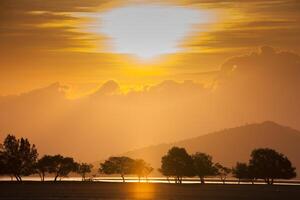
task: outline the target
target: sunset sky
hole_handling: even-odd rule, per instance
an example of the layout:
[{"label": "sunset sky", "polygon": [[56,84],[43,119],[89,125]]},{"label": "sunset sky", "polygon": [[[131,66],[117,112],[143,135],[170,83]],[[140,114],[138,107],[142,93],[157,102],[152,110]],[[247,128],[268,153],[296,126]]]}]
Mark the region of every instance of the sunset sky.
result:
[{"label": "sunset sky", "polygon": [[280,49],[299,52],[300,35],[300,3],[296,0],[266,0],[248,1],[218,0],[152,1],[134,0],[130,1],[118,0],[80,0],[76,1],[68,0],[2,0],[0,4],[0,51],[1,55],[0,66],[0,95],[16,94],[36,88],[44,87],[54,82],[58,82],[68,87],[67,97],[77,98],[93,92],[108,80],[116,80],[124,93],[130,90],[141,90],[143,87],[156,84],[164,80],[174,80],[178,81],[189,80],[209,84],[214,71],[219,70],[221,65],[230,57],[256,51],[260,46],[267,45]]},{"label": "sunset sky", "polygon": [[60,153],[74,156],[80,159],[90,161],[110,155],[149,145],[172,142],[205,134],[227,128],[255,122],[272,121],[300,130],[300,11],[300,0],[183,0],[179,1],[109,0],[0,0],[0,140],[10,133],[28,138],[39,147],[41,153]]}]

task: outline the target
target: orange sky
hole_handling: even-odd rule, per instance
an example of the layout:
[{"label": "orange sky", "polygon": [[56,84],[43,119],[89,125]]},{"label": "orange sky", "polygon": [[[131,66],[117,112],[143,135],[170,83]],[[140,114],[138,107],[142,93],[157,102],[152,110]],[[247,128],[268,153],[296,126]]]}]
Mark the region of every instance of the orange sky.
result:
[{"label": "orange sky", "polygon": [[135,0],[130,1],[118,0],[0,0],[0,141],[8,134],[27,137],[37,145],[41,155],[59,153],[73,156],[82,160],[92,161],[144,146],[167,143],[206,134],[210,132],[254,122],[274,121],[300,130],[300,55],[300,1],[296,0],[213,0],[157,1]]},{"label": "orange sky", "polygon": [[[291,0],[260,1],[224,1],[220,0],[178,1],[118,1],[80,0],[75,3],[70,0],[30,0],[25,2],[20,0],[5,0],[0,2],[0,51],[1,55],[0,66],[0,95],[15,94],[36,88],[43,87],[55,82],[59,82],[69,87],[68,97],[76,97],[91,93],[107,80],[116,80],[124,92],[134,89],[138,89],[170,79],[179,81],[192,80],[199,82],[210,83],[212,73],[202,75],[202,72],[208,72],[219,70],[221,65],[230,57],[247,53],[254,50],[263,45],[299,52],[299,36],[300,28],[299,2]],[[124,21],[123,28],[116,29],[116,38],[107,34],[113,32],[102,27],[105,23],[104,19],[105,13],[124,8],[133,8],[130,12],[137,18],[125,18],[128,14],[114,16],[107,21],[109,27],[120,27],[119,21]],[[138,54],[143,55],[143,51],[151,51],[152,43],[157,43],[158,49],[148,53],[166,52],[149,59],[140,58]],[[159,20],[153,19],[151,15],[159,15],[163,12],[167,14]],[[162,31],[153,32],[151,29],[144,31],[148,26],[152,28],[161,27]],[[140,18],[145,24],[134,24],[130,23]],[[206,13],[195,20],[196,12]],[[155,6],[164,8],[162,12],[157,9],[147,9]],[[167,31],[170,36],[164,39],[162,34]],[[140,44],[132,51],[133,44]],[[134,36],[130,39],[129,29]],[[121,35],[126,38],[117,38]],[[133,42],[127,45],[126,41]],[[94,26],[92,32],[90,26]]]}]

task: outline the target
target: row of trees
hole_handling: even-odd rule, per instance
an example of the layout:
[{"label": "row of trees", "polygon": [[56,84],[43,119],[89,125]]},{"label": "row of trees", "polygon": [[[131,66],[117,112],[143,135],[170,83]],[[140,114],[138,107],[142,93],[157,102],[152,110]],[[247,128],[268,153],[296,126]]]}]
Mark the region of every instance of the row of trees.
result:
[{"label": "row of trees", "polygon": [[203,153],[198,152],[190,156],[185,149],[177,147],[173,147],[168,151],[167,155],[163,156],[161,162],[162,164],[159,170],[162,174],[166,176],[169,181],[169,177],[174,177],[176,183],[182,183],[182,177],[192,177],[197,176],[200,178],[200,182],[203,184],[205,183],[204,178],[208,176],[220,176],[221,180],[225,182],[227,176],[232,170],[224,166],[219,163],[214,164],[210,155]]},{"label": "row of trees", "polygon": [[58,178],[68,176],[68,174],[72,172],[77,173],[81,175],[83,180],[85,180],[85,175],[90,172],[93,166],[86,163],[79,163],[75,162],[73,158],[69,157],[64,157],[60,155],[46,155],[39,159],[38,158],[38,153],[35,145],[31,145],[28,139],[23,138],[19,139],[12,135],[8,135],[1,146],[0,153],[0,175],[8,175],[12,177],[15,177],[17,181],[22,181],[22,176],[28,176],[34,174],[39,174],[43,182],[46,174],[54,174],[54,181],[57,181]]},{"label": "row of trees", "polygon": [[[240,180],[248,180],[253,181],[258,179],[262,179],[268,184],[273,184],[274,179],[290,179],[296,177],[295,169],[287,157],[280,153],[268,148],[262,149],[256,149],[252,151],[251,156],[248,163],[237,163],[235,167],[231,168],[226,167],[218,163],[214,163],[211,156],[207,154],[198,152],[190,156],[184,148],[172,147],[161,160],[161,167],[159,170],[168,180],[173,177],[176,183],[182,183],[183,177],[199,177],[201,183],[205,184],[205,177],[219,176],[224,183],[229,174]],[[28,140],[23,138],[19,139],[12,135],[8,135],[0,147],[0,175],[8,175],[16,178],[17,181],[22,181],[22,176],[28,176],[34,174],[38,174],[43,182],[47,174],[52,174],[55,182],[61,177],[65,177],[72,172],[82,175],[82,180],[86,180],[86,174],[91,172],[93,166],[86,163],[76,163],[73,158],[59,155],[46,155],[38,159],[38,153],[35,145],[31,145]],[[119,157],[111,157],[104,162],[100,164],[99,172],[106,174],[119,174],[125,183],[125,175],[136,175],[140,182],[141,176],[147,179],[149,174],[154,170],[148,163],[141,159],[134,159],[124,156]]]},{"label": "row of trees", "polygon": [[274,179],[290,179],[296,177],[295,169],[287,157],[280,153],[279,153],[272,149],[265,148],[253,150],[250,158],[249,163],[237,163],[236,166],[231,169],[224,166],[218,163],[213,163],[211,156],[207,154],[198,152],[192,155],[189,155],[184,148],[174,147],[168,151],[167,155],[163,156],[161,161],[162,163],[160,172],[168,178],[170,177],[174,177],[176,183],[181,183],[183,177],[190,177],[199,176],[201,184],[204,184],[204,177],[219,176],[221,180],[225,183],[226,178],[230,173],[239,180],[248,180],[252,181],[259,179],[263,179],[268,184],[273,184]]},{"label": "row of trees", "polygon": [[240,180],[248,180],[253,181],[258,179],[262,179],[268,184],[273,184],[275,179],[290,179],[296,177],[295,167],[292,166],[292,164],[286,156],[280,153],[279,153],[272,149],[265,148],[263,149],[256,149],[252,151],[250,159],[248,163],[237,163],[232,172],[234,177],[238,178],[240,183]]},{"label": "row of trees", "polygon": [[119,174],[124,182],[125,182],[125,175],[132,174],[137,175],[140,183],[140,181],[141,177],[145,177],[147,181],[148,176],[153,170],[153,168],[147,163],[143,160],[142,159],[138,159],[134,160],[134,159],[127,157],[123,156],[121,157],[111,157],[103,163],[100,164],[99,172],[102,173],[111,175],[112,174]]},{"label": "row of trees", "polygon": [[[86,180],[86,174],[91,172],[93,167],[91,164],[75,162],[73,158],[60,155],[45,155],[38,160],[38,152],[35,145],[31,145],[28,139],[21,138],[19,139],[12,135],[8,135],[5,139],[3,144],[0,147],[0,175],[8,175],[16,178],[17,181],[22,181],[22,176],[27,176],[35,174],[39,175],[42,181],[44,181],[46,175],[50,174],[54,176],[54,181],[56,181],[62,177],[67,177],[71,172],[82,175],[82,180]],[[99,172],[107,174],[120,174],[125,183],[125,174],[134,174],[138,176],[139,180],[143,177],[147,177],[154,169],[142,159],[137,159],[135,160],[128,157],[110,157],[109,159],[100,165]]]},{"label": "row of trees", "polygon": [[35,171],[32,173],[38,173],[42,181],[46,180],[45,179],[45,175],[48,174],[54,174],[54,182],[55,180],[56,182],[59,177],[67,177],[69,173],[73,172],[76,173],[80,174],[82,176],[82,180],[86,180],[86,174],[91,172],[91,170],[93,167],[91,164],[83,163],[80,164],[75,162],[73,158],[69,157],[64,157],[60,155],[55,155],[53,156],[49,155],[45,155],[37,161],[35,168]]}]

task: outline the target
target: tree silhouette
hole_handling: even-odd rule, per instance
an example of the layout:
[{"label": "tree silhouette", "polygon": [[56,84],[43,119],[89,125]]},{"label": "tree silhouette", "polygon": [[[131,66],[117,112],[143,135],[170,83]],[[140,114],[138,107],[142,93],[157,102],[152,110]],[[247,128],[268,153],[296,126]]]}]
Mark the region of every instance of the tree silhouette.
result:
[{"label": "tree silhouette", "polygon": [[78,164],[75,162],[74,162],[73,158],[69,157],[64,157],[60,155],[55,155],[53,156],[49,156],[51,157],[50,160],[49,173],[54,173],[54,182],[56,182],[58,177],[62,177],[67,176],[71,172],[76,172],[78,168]]},{"label": "tree silhouette", "polygon": [[123,156],[121,157],[111,157],[103,163],[100,164],[100,166],[99,170],[101,173],[110,174],[120,174],[120,175],[122,179],[124,183],[125,181],[125,177],[123,177],[127,174],[129,174],[133,173],[134,160],[128,157]]},{"label": "tree silhouette", "polygon": [[200,179],[201,184],[204,184],[205,182],[204,178],[207,176],[212,176],[217,175],[217,170],[212,161],[212,157],[209,155],[204,153],[200,153],[198,152],[193,155],[192,156],[195,173]]},{"label": "tree silhouette", "polygon": [[93,167],[93,165],[85,163],[81,163],[80,165],[79,163],[78,170],[77,172],[82,176],[82,180],[85,181],[86,174],[91,172],[91,170]]},{"label": "tree silhouette", "polygon": [[172,176],[175,178],[175,182],[178,183],[182,183],[182,178],[185,176],[194,176],[193,163],[193,161],[191,157],[186,151],[184,148],[174,147],[168,151],[167,155],[163,156],[161,162],[162,163],[160,172],[161,171],[163,175],[168,176]]},{"label": "tree silhouette", "polygon": [[22,139],[16,139],[16,137],[12,135],[8,135],[5,139],[2,147],[1,154],[1,165],[5,165],[5,167],[1,170],[0,171],[4,171],[2,173],[8,174],[15,177],[17,181],[22,181],[21,175],[22,176],[27,176],[32,174],[35,173],[35,168],[36,162],[38,155],[35,145],[31,145],[28,140],[29,139],[20,138]]},{"label": "tree silhouette", "polygon": [[229,174],[231,173],[231,169],[224,166],[219,163],[217,163],[216,162],[215,167],[217,170],[217,174],[220,178],[223,183],[224,185],[226,180],[226,179]]},{"label": "tree silhouette", "polygon": [[38,160],[36,166],[36,170],[39,175],[41,179],[41,181],[44,181],[45,175],[47,173],[51,173],[49,172],[53,171],[54,166],[53,161],[53,157],[48,155],[46,155],[44,156]]},{"label": "tree silhouette", "polygon": [[295,169],[292,165],[288,158],[282,154],[275,151],[275,150],[267,148],[260,148],[262,149],[257,149],[253,150],[251,154],[251,158],[249,162],[249,166],[253,169],[254,177],[258,179],[262,179],[268,184],[272,184],[274,183],[274,179],[290,179],[296,177],[296,174]]},{"label": "tree silhouette", "polygon": [[251,180],[252,184],[253,183],[253,179],[254,179],[252,170],[251,169],[248,165],[247,163],[240,163],[238,162],[234,168],[232,170],[233,177],[237,178],[238,179],[238,183],[240,183],[240,181],[244,179],[245,180]]},{"label": "tree silhouette", "polygon": [[151,165],[145,162],[145,161],[141,159],[138,159],[134,161],[133,169],[133,173],[137,175],[138,177],[140,183],[140,181],[141,177],[145,177],[147,181],[148,178],[148,176],[153,170],[154,169],[150,166]]},{"label": "tree silhouette", "polygon": [[3,151],[3,147],[0,143],[0,175],[8,175],[8,170],[4,155]]}]

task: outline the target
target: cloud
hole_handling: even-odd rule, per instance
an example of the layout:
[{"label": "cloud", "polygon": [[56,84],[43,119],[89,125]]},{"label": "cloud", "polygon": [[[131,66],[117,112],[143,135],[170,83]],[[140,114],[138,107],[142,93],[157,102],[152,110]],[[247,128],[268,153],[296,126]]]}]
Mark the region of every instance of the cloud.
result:
[{"label": "cloud", "polygon": [[116,81],[110,80],[106,82],[91,96],[98,97],[96,96],[111,95],[120,93],[120,87]]},{"label": "cloud", "polygon": [[183,46],[187,48],[200,51],[207,50],[217,52],[224,52],[229,51],[240,52],[241,50],[248,51],[252,48],[261,45],[277,46],[281,48],[292,49],[298,52],[300,51],[299,47],[300,41],[298,36],[300,32],[300,29],[298,25],[300,22],[300,16],[298,11],[300,7],[299,1],[290,0],[270,1],[265,1],[261,0],[257,1],[244,1],[240,2],[232,1],[213,0],[211,1],[188,1],[187,5],[197,6],[206,5],[211,8],[220,9],[224,10],[225,14],[223,14],[222,21],[220,25],[223,28],[216,28],[213,30],[201,35],[196,35],[185,42]]},{"label": "cloud", "polygon": [[[298,25],[300,18],[298,10],[300,2],[288,0],[264,1],[244,1],[237,3],[231,0],[171,1],[118,1],[80,0],[76,1],[68,0],[30,0],[26,1],[18,0],[1,0],[0,5],[0,49],[1,59],[0,88],[1,94],[14,94],[37,87],[44,87],[53,82],[59,81],[64,84],[75,85],[77,89],[81,85],[102,83],[106,80],[113,79],[119,81],[123,88],[140,87],[140,83],[152,85],[168,79],[173,79],[177,81],[192,80],[203,83],[208,82],[212,77],[199,75],[199,73],[218,70],[224,59],[234,55],[247,52],[261,45],[268,45],[300,52],[299,45],[299,38],[300,30]],[[162,58],[149,63],[140,62],[129,56],[110,53],[94,53],[97,46],[101,51],[107,38],[89,33],[81,28],[87,19],[83,12],[101,12],[105,10],[127,4],[146,4],[148,3],[168,4],[196,9],[208,9],[215,12],[217,16],[221,16],[221,21],[215,28],[195,27],[195,33],[180,44],[182,52],[174,54],[162,56]],[[79,89],[70,95],[77,96],[88,93],[96,88],[89,88],[85,90]],[[197,34],[198,29],[203,33],[203,29],[206,34]]]},{"label": "cloud", "polygon": [[89,12],[107,8],[111,4],[110,1],[86,0],[87,1],[57,0],[31,0],[27,1],[17,0],[2,0],[0,8],[0,30],[1,53],[3,53],[7,50],[12,49],[16,51],[30,50],[34,51],[39,50],[54,50],[72,48],[85,48],[92,45],[92,40],[100,39],[92,35],[78,30],[78,24],[82,19],[78,16],[76,16],[72,13],[81,12]]},{"label": "cloud", "polygon": [[119,84],[114,81],[109,81],[105,83],[93,94],[86,97],[72,100],[65,97],[65,88],[57,83],[43,89],[36,90],[16,96],[0,97],[0,117],[1,139],[9,132],[28,137],[37,144],[42,153],[62,153],[75,156],[81,159],[92,160],[146,145],[168,142],[204,134],[224,128],[237,126],[242,124],[270,120],[299,129],[300,73],[299,55],[289,52],[279,51],[269,47],[263,47],[260,51],[228,59],[222,66],[215,81],[218,84],[211,88],[207,88],[200,84],[190,81],[179,82],[168,80],[152,86],[146,87],[141,91],[132,91],[128,93],[119,93]]},{"label": "cloud", "polygon": [[221,67],[221,71],[224,73],[232,72],[231,73],[232,76],[237,76],[244,75],[251,76],[249,75],[259,76],[265,80],[269,78],[279,78],[286,83],[291,81],[292,77],[298,78],[300,73],[300,56],[294,53],[285,51],[278,51],[271,47],[267,46],[263,46],[258,53],[254,52],[248,55],[235,57],[230,59],[224,63]]}]

